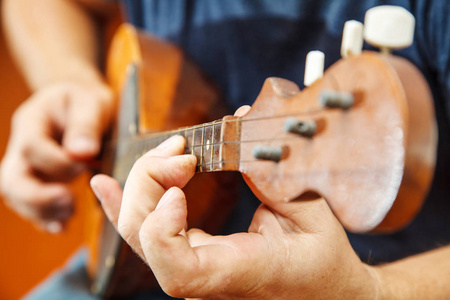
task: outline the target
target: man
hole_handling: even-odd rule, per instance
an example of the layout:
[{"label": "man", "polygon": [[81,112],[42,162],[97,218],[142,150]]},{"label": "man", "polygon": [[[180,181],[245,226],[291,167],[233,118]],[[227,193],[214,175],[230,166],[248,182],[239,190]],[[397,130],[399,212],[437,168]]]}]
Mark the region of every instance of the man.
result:
[{"label": "man", "polygon": [[[184,196],[180,189],[192,176],[195,162],[192,156],[181,156],[184,140],[176,136],[148,153],[136,163],[127,182],[123,196],[119,187],[111,178],[100,176],[92,179],[92,185],[106,212],[126,240],[151,267],[165,292],[176,297],[282,299],[341,298],[448,298],[450,287],[446,282],[450,272],[450,247],[429,251],[450,241],[449,226],[445,224],[450,209],[445,171],[449,163],[445,155],[448,148],[448,104],[450,92],[450,41],[449,3],[442,1],[150,1],[125,1],[129,20],[136,25],[168,39],[183,48],[222,88],[230,106],[235,109],[244,104],[250,104],[266,76],[279,76],[300,82],[304,71],[303,60],[310,49],[325,50],[328,64],[338,60],[342,24],[349,19],[362,20],[366,10],[374,5],[389,4],[403,5],[416,16],[417,28],[414,46],[398,53],[408,58],[422,70],[433,90],[440,133],[436,178],[425,207],[413,223],[399,233],[387,236],[349,236],[351,242],[323,199],[280,204],[266,203],[257,209],[247,233],[214,237],[197,230],[184,231],[186,213]],[[82,170],[84,160],[98,153],[102,134],[112,118],[112,95],[104,83],[96,63],[97,46],[92,14],[106,14],[108,4],[95,1],[11,0],[4,3],[5,19],[13,48],[35,93],[14,116],[12,137],[2,166],[0,183],[3,191],[18,212],[51,230],[59,230],[70,215],[72,199],[65,183]],[[363,263],[364,261],[391,262],[376,267]],[[241,202],[252,203],[247,196]],[[177,176],[162,176],[168,172]]]}]

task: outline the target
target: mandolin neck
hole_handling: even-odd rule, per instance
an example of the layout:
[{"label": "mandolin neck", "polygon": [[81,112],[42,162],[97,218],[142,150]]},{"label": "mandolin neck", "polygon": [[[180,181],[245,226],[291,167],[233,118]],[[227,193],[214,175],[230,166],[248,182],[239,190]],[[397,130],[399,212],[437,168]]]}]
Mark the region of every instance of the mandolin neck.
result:
[{"label": "mandolin neck", "polygon": [[191,154],[196,156],[197,160],[196,172],[200,173],[204,172],[221,171],[235,171],[239,169],[240,146],[240,117],[225,116],[223,119],[190,127],[186,127],[171,131],[142,135],[135,138],[128,142],[127,153],[128,158],[132,157],[135,160],[148,151],[156,147],[161,143],[172,136],[176,135],[180,135],[184,137],[186,141],[185,148],[185,154]]}]

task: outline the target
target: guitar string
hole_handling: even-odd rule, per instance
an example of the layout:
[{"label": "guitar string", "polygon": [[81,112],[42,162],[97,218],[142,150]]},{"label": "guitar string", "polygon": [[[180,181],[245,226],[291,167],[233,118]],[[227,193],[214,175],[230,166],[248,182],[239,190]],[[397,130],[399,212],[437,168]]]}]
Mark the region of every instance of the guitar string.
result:
[{"label": "guitar string", "polygon": [[[272,116],[242,117],[230,120],[225,120],[221,119],[206,123],[197,125],[184,127],[169,131],[161,132],[157,132],[149,134],[144,134],[134,139],[130,139],[132,143],[145,143],[149,140],[155,140],[158,138],[163,138],[161,142],[178,133],[184,133],[183,136],[187,138],[185,134],[188,131],[192,131],[194,136],[197,129],[202,129],[202,144],[194,144],[195,140],[193,136],[192,141],[193,145],[187,148],[194,152],[194,148],[201,147],[203,152],[204,143],[203,139],[205,127],[210,126],[213,128],[213,133],[216,125],[222,125],[225,123],[241,122],[242,123],[246,122],[261,121],[292,116],[312,115],[321,113],[327,110],[338,110],[338,108],[330,108],[322,106],[314,107],[307,110],[293,112],[289,112],[271,115]],[[269,139],[247,140],[221,142],[208,144],[213,148],[221,145],[234,143],[238,143],[240,144],[245,143],[264,142],[268,140],[279,140],[276,138]],[[333,90],[341,91],[339,83],[334,76],[329,76],[330,84]],[[356,82],[359,83],[359,78]]]},{"label": "guitar string", "polygon": [[[211,122],[193,126],[189,127],[184,127],[174,130],[162,132],[149,133],[145,133],[136,137],[132,137],[122,142],[131,145],[133,144],[144,143],[157,140],[158,138],[162,138],[161,142],[178,133],[181,133],[189,131],[194,131],[197,129],[201,129],[207,126],[213,127],[218,125],[222,125],[225,123],[246,122],[261,121],[274,119],[292,116],[300,116],[318,113],[325,111],[326,109],[322,108],[318,109],[317,108],[306,111],[298,112],[292,112],[280,114],[269,116],[263,116],[248,118],[250,117],[244,117],[238,118],[231,120],[218,120]],[[117,139],[111,140],[105,143],[105,147],[109,149],[115,149],[117,146]],[[233,141],[225,142],[213,143],[215,146],[226,143],[242,143],[255,142],[252,140],[247,140],[245,141]],[[206,144],[196,144],[189,147],[191,148],[202,147]],[[267,140],[274,140],[272,139],[263,139],[259,140],[254,140],[259,142]]]},{"label": "guitar string", "polygon": [[[185,147],[185,153],[190,150],[191,154],[194,154],[196,149],[201,147],[200,162],[197,167],[211,166],[215,164],[226,163],[232,163],[230,162],[215,162],[212,158],[212,162],[204,164],[203,159],[205,128],[209,126],[215,131],[216,126],[228,123],[238,122],[243,123],[268,120],[292,116],[306,116],[320,113],[328,109],[327,107],[320,106],[301,111],[281,113],[269,116],[245,117],[247,116],[229,120],[225,120],[221,119],[206,123],[193,126],[184,127],[173,130],[162,132],[158,132],[147,134],[143,134],[137,137],[132,137],[129,139],[122,142],[128,144],[128,147],[133,146],[138,147],[138,150],[136,154],[141,153],[141,155],[153,148],[163,141],[174,135],[181,133],[187,140],[191,136],[186,136],[187,132],[192,132],[192,146],[188,147]],[[278,138],[237,141],[216,142],[212,143],[208,140],[209,146],[213,149],[220,146],[228,144],[238,144],[253,143],[277,140],[288,139],[289,137]],[[202,130],[201,134],[202,136],[200,144],[196,144],[195,135],[198,128]],[[117,148],[117,140],[115,141],[109,141],[106,147],[113,150]],[[337,82],[332,78],[331,86],[335,89],[340,90],[338,82]],[[211,154],[211,158],[215,157],[212,149]],[[158,143],[154,143],[157,139],[161,139]],[[212,139],[214,140],[214,135],[212,135]]]},{"label": "guitar string", "polygon": [[[330,109],[326,107],[321,106],[319,107],[315,107],[311,109],[303,111],[284,113],[270,116],[250,117],[241,117],[236,119],[230,120],[223,120],[221,119],[206,123],[192,126],[188,126],[180,128],[173,130],[163,132],[147,133],[142,134],[137,140],[133,140],[133,142],[149,138],[153,139],[159,136],[167,136],[167,138],[176,133],[179,133],[188,130],[195,130],[202,127],[231,122],[241,121],[242,122],[247,122],[263,120],[268,120],[276,118],[291,116],[298,116],[319,113],[328,109]],[[326,78],[332,90],[341,91],[341,87],[338,81],[333,74],[330,74],[321,81],[325,81]],[[116,148],[117,141],[111,140],[107,142],[106,147],[112,149]],[[196,146],[204,146],[202,145],[193,145]],[[360,79],[358,78],[357,83]]]},{"label": "guitar string", "polygon": [[[144,134],[137,137],[131,138],[123,142],[129,146],[140,147],[136,154],[139,156],[152,149],[165,140],[178,133],[183,133],[184,138],[188,131],[192,131],[192,146],[185,147],[185,153],[195,155],[196,148],[201,148],[202,153],[205,146],[203,139],[201,144],[195,144],[195,133],[198,129],[202,130],[202,138],[204,135],[204,128],[208,126],[214,127],[226,123],[239,122],[249,122],[269,120],[292,116],[306,116],[319,113],[330,109],[322,107],[316,108],[308,110],[295,112],[283,113],[270,116],[246,117],[242,117],[230,120],[216,120],[212,122],[197,125],[190,127],[185,127],[174,130],[163,132],[159,132],[148,134]],[[287,140],[294,139],[293,135],[292,137],[288,137],[263,139],[232,141],[224,141],[208,144],[213,148],[228,144],[240,144],[264,142],[268,140],[272,141]],[[245,161],[241,160],[229,161],[222,161],[220,160],[207,163],[202,162],[203,155],[201,153],[200,163],[196,165],[196,169],[211,168],[217,165],[231,163],[255,162],[259,160],[251,160]],[[117,147],[117,140],[113,142],[109,141],[109,148],[113,150]],[[155,143],[158,139],[162,139],[156,143]],[[149,145],[152,141],[154,145]],[[211,153],[211,157],[213,157],[213,153]],[[136,156],[134,160],[138,159]]]},{"label": "guitar string", "polygon": [[[201,128],[207,126],[226,123],[239,121],[243,122],[247,122],[265,120],[290,116],[298,116],[311,114],[323,112],[323,111],[333,109],[326,107],[321,106],[315,107],[303,111],[291,112],[276,114],[269,116],[247,117],[244,116],[236,119],[229,120],[225,120],[221,119],[205,123],[192,126],[188,126],[179,128],[172,130],[161,132],[157,132],[148,134],[144,134],[139,137],[141,138],[146,138],[147,135],[153,137],[162,136],[166,136],[175,133],[181,132],[187,130],[193,130]],[[341,88],[339,83],[333,75],[328,75],[329,82],[332,90],[341,91]],[[357,82],[358,84],[359,80],[358,78]]]},{"label": "guitar string", "polygon": [[244,122],[249,122],[256,121],[267,120],[285,117],[292,116],[298,116],[319,113],[329,109],[330,108],[313,108],[315,109],[305,110],[307,111],[290,112],[272,115],[273,116],[243,117],[237,117],[236,119],[228,120],[222,120],[222,119],[211,122],[206,123],[197,125],[184,127],[173,130],[162,132],[157,132],[148,134],[144,134],[138,138],[144,138],[148,137],[151,138],[160,136],[164,136],[184,131],[189,130],[201,129],[206,126],[217,125],[225,123],[231,123],[239,121]]},{"label": "guitar string", "polygon": [[[247,121],[260,120],[271,119],[272,117],[276,118],[285,117],[293,115],[308,114],[320,113],[326,110],[330,110],[330,108],[325,107],[321,107],[300,112],[280,114],[267,117],[263,117],[247,118],[246,122]],[[210,168],[210,170],[206,170],[206,172],[211,172],[215,171],[213,166],[215,165],[226,164],[245,163],[262,162],[258,159],[248,160],[243,160],[239,160],[217,161],[213,161],[209,163],[205,164],[197,164],[195,168]],[[295,137],[283,137],[281,138],[261,139],[238,141],[219,142],[217,145],[229,144],[252,143],[264,142],[268,140],[274,141],[286,140],[290,140]],[[340,91],[339,84],[334,77],[329,77],[333,81],[332,86]],[[361,81],[359,77],[358,78],[355,85],[357,91]],[[196,147],[203,147],[203,145],[196,145]],[[296,140],[300,142],[297,138]],[[193,152],[193,150],[190,151]]]},{"label": "guitar string", "polygon": [[[293,116],[307,116],[321,113],[327,110],[338,110],[325,107],[315,107],[308,110],[276,114],[269,116],[245,117],[237,117],[236,119],[226,120],[221,119],[206,123],[192,126],[183,127],[173,130],[161,132],[145,133],[137,137],[133,137],[122,142],[132,146],[135,145],[147,146],[145,151],[137,151],[144,153],[155,147],[160,143],[172,136],[182,132],[187,141],[186,133],[192,130],[192,146],[185,147],[185,154],[189,150],[193,155],[195,153],[195,149],[201,147],[201,160],[203,157],[203,153],[205,145],[203,141],[205,127],[211,126],[213,131],[213,140],[214,136],[215,127],[226,123],[241,122],[241,123],[248,122],[261,121],[274,119]],[[217,142],[208,144],[211,148],[211,158],[213,158],[214,152],[214,148],[222,145],[231,144],[259,143],[270,140],[271,141],[290,140],[296,138],[292,137],[271,138],[250,140],[228,141]],[[196,165],[196,168],[204,168],[206,167],[213,168],[214,165],[234,163],[246,163],[257,162],[261,161],[256,159],[252,160],[216,161],[213,160],[208,163],[201,163]],[[195,144],[195,139],[194,137],[197,129],[202,129],[202,144]],[[331,79],[331,86],[336,90],[340,91],[339,83],[333,76],[328,79]],[[106,147],[114,150],[117,146],[117,140],[111,140],[106,143]],[[158,139],[161,139],[161,141],[150,146],[149,143]],[[356,82],[359,83],[359,78]]]}]

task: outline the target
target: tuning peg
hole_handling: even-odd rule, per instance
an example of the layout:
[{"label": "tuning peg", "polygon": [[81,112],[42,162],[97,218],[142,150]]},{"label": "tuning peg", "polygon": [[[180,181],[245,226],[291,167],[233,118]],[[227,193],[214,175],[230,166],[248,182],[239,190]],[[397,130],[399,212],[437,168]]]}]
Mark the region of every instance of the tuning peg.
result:
[{"label": "tuning peg", "polygon": [[363,23],[353,20],[350,21],[345,22],[343,32],[341,48],[341,56],[345,58],[347,57],[359,55],[361,53],[363,44]]},{"label": "tuning peg", "polygon": [[383,53],[389,53],[391,49],[400,49],[405,48],[411,45],[413,41],[415,22],[414,16],[408,11],[402,7],[396,6],[386,5],[384,6],[378,6],[368,10],[365,15],[364,26],[364,37],[367,42],[372,45],[380,48]]},{"label": "tuning peg", "polygon": [[319,51],[315,50],[317,51],[311,51],[307,54],[306,58],[305,69],[304,80],[304,84],[305,86],[309,86],[314,83],[317,79],[319,79],[323,76],[324,68],[324,64],[325,56],[323,52]]}]

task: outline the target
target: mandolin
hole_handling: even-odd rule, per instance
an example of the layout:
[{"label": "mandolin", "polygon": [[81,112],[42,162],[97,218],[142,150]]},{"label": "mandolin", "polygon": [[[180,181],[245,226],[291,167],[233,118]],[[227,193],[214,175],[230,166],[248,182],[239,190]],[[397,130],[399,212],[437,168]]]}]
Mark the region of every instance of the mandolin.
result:
[{"label": "mandolin", "polygon": [[[327,69],[323,76],[301,92],[295,83],[281,78],[268,78],[250,111],[243,117],[226,116],[213,122],[213,112],[222,113],[217,104],[217,92],[194,65],[175,47],[151,36],[142,34],[129,25],[122,25],[114,39],[108,62],[108,77],[111,85],[121,97],[117,129],[105,147],[108,157],[105,170],[111,174],[123,185],[135,159],[172,135],[183,135],[186,140],[185,152],[197,156],[197,174],[192,182],[186,187],[190,224],[214,232],[218,230],[229,212],[236,196],[217,191],[232,190],[234,175],[240,173],[255,195],[264,203],[279,201],[293,201],[308,193],[318,194],[325,198],[336,216],[347,230],[354,232],[390,232],[406,226],[420,209],[433,176],[436,151],[437,135],[431,94],[424,78],[412,64],[403,58],[367,51],[342,59]],[[93,291],[107,298],[124,296],[157,284],[151,272],[123,242],[97,208],[92,227],[102,238],[92,243],[89,270],[93,280]]]}]

